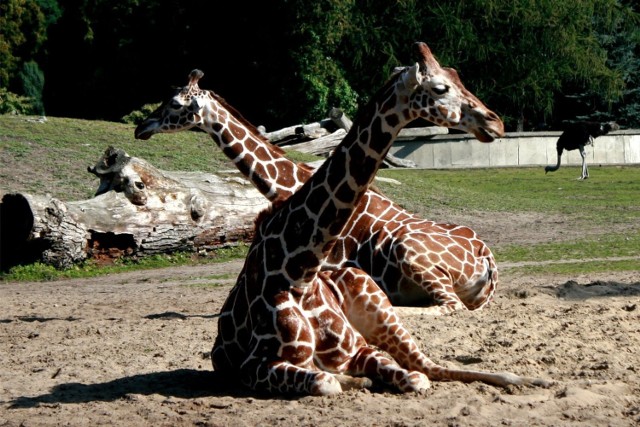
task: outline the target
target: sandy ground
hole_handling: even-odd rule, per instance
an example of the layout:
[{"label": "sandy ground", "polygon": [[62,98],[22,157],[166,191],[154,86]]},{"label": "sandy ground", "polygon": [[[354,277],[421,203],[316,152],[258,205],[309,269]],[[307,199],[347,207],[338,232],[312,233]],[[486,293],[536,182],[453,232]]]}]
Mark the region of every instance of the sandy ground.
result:
[{"label": "sandy ground", "polygon": [[[197,426],[403,426],[426,425],[467,426],[640,426],[640,272],[565,277],[554,275],[523,277],[504,268],[495,303],[484,311],[460,313],[438,318],[405,313],[403,320],[425,352],[435,361],[447,365],[494,371],[507,371],[554,381],[550,388],[511,387],[506,389],[481,384],[435,383],[427,393],[403,394],[381,389],[349,391],[337,396],[289,398],[259,395],[228,382],[222,382],[212,370],[209,355],[216,332],[216,315],[241,267],[241,262],[134,272],[98,278],[41,283],[0,283],[0,426],[84,425]],[[490,237],[489,243],[507,243],[509,239],[539,241],[560,236],[568,228],[555,218],[522,217],[494,222],[476,216],[474,227]]]}]

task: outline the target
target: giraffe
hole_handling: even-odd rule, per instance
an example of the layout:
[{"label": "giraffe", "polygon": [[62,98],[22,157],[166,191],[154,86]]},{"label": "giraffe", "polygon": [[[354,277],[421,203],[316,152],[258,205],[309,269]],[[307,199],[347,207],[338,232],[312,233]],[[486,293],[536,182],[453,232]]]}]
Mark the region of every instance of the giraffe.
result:
[{"label": "giraffe", "polygon": [[[371,377],[404,392],[426,390],[431,380],[483,381],[499,385],[517,384],[544,385],[544,381],[520,377],[509,373],[493,373],[449,369],[436,365],[423,354],[399,320],[386,296],[367,273],[356,267],[346,266],[333,270],[324,270],[322,260],[327,257],[367,189],[399,130],[413,119],[424,117],[444,125],[456,126],[460,123],[462,99],[468,102],[469,96],[459,79],[442,79],[442,71],[425,43],[417,43],[418,63],[392,76],[365,107],[365,111],[381,104],[385,106],[379,120],[361,122],[357,117],[352,129],[324,164],[289,198],[272,204],[271,210],[261,213],[257,219],[255,237],[236,283],[222,307],[218,319],[218,331],[212,351],[212,363],[216,371],[238,376],[243,383],[253,389],[277,393],[329,395],[341,392],[344,386],[366,387]],[[481,126],[487,141],[496,133],[493,123],[498,118],[492,113]],[[400,363],[367,343],[365,335],[378,334],[378,346],[401,359]]]},{"label": "giraffe", "polygon": [[[441,315],[460,310],[475,310],[484,308],[492,301],[498,282],[498,271],[495,259],[490,249],[471,228],[453,224],[438,223],[421,218],[407,211],[380,193],[368,189],[330,255],[322,261],[326,268],[334,269],[343,266],[353,266],[363,269],[381,286],[394,305],[417,306],[414,310],[424,314]],[[196,127],[208,133],[219,147],[260,192],[272,202],[286,200],[310,178],[314,171],[305,164],[298,164],[286,158],[282,149],[271,144],[236,110],[213,91],[200,89],[198,83],[204,74],[199,70],[192,70],[188,84],[174,93],[154,112],[135,129],[136,138],[146,140],[156,133],[178,132]],[[483,128],[484,117],[489,117],[495,135],[503,135],[503,123],[479,100],[463,88],[467,101],[462,104],[460,121],[451,127],[473,132],[481,140],[493,139]],[[459,80],[454,70],[442,68],[442,82],[435,90],[443,91]],[[385,105],[378,104],[367,110],[361,121],[373,122],[379,118]]]}]

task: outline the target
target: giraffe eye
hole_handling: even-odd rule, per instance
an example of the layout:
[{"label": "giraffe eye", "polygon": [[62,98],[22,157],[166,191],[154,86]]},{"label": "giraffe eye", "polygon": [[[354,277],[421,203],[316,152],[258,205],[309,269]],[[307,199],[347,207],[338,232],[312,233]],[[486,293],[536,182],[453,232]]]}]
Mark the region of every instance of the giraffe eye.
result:
[{"label": "giraffe eye", "polygon": [[440,84],[441,85],[437,85],[432,88],[433,92],[438,95],[443,95],[448,92],[449,88],[449,86],[448,85]]},{"label": "giraffe eye", "polygon": [[183,106],[176,100],[172,100],[169,104],[169,107],[173,109],[179,109]]}]

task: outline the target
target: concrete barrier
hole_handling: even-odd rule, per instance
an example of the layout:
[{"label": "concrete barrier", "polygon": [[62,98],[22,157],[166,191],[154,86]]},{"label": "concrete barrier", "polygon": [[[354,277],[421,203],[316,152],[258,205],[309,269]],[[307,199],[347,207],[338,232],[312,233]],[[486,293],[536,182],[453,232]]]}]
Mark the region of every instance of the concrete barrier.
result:
[{"label": "concrete barrier", "polygon": [[[478,141],[472,135],[460,134],[437,135],[429,138],[398,138],[389,152],[397,157],[414,161],[421,168],[433,169],[444,168],[464,168],[518,166],[534,166],[555,165],[557,160],[556,143],[562,132],[523,132],[509,134],[486,145]],[[640,129],[610,132],[610,134],[596,138],[593,146],[586,146],[587,165],[603,165],[640,164]],[[577,150],[563,152],[561,165],[581,165],[581,157]]]}]

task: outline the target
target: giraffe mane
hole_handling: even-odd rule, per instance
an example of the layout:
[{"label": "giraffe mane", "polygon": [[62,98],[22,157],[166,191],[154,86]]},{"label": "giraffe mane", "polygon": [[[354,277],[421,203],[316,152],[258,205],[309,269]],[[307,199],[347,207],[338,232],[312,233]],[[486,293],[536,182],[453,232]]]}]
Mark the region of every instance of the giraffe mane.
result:
[{"label": "giraffe mane", "polygon": [[237,109],[232,106],[223,98],[212,90],[208,90],[209,94],[217,101],[226,109],[230,112],[232,116],[238,120],[243,125],[249,130],[251,131],[256,138],[265,143],[270,145],[275,152],[283,156],[285,155],[285,151],[281,148],[277,146],[272,144],[268,139],[261,134],[257,127],[248,121]]},{"label": "giraffe mane", "polygon": [[254,220],[254,230],[258,229],[263,221],[268,218],[276,211],[280,208],[279,207],[285,203],[287,199],[277,199],[271,203],[257,214]]},{"label": "giraffe mane", "polygon": [[[255,126],[242,116],[242,114],[219,95],[209,89],[209,94],[226,109],[240,122],[249,130],[253,133],[255,137],[269,146],[273,153],[286,158],[286,152],[280,147],[273,144],[265,137],[260,132]],[[303,162],[296,162],[299,168],[310,175],[314,174],[315,169],[309,165]]]},{"label": "giraffe mane", "polygon": [[[382,93],[391,90],[396,82],[407,68],[406,66],[401,68],[396,68],[391,75],[386,81],[369,99],[379,98]],[[374,116],[371,110],[375,110],[378,108],[375,103],[367,102],[359,109],[353,121],[354,123],[363,121],[362,118],[367,117]],[[359,132],[356,126],[352,126],[348,133],[355,132]],[[347,138],[345,135],[345,139]]]}]

